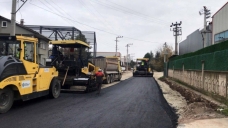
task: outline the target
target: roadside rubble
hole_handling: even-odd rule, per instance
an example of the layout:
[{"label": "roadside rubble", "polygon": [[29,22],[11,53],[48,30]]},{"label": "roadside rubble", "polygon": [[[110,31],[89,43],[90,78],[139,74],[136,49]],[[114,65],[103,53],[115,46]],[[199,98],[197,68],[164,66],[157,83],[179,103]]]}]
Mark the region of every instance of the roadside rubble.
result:
[{"label": "roadside rubble", "polygon": [[175,82],[169,79],[165,78],[161,80],[157,80],[162,76],[162,73],[156,72],[155,74],[155,78],[160,86],[163,92],[163,94],[168,103],[175,109],[179,117],[178,122],[178,124],[188,123],[194,121],[194,120],[205,119],[224,118],[227,116],[218,113],[223,110],[222,107],[211,100],[206,99],[201,96],[202,95],[197,94],[193,91],[192,90],[182,86]]}]

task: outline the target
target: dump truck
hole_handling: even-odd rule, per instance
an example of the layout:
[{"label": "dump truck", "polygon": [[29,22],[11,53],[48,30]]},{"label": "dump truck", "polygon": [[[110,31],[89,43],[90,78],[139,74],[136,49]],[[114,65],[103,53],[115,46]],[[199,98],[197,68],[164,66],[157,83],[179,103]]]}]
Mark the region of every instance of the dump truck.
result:
[{"label": "dump truck", "polygon": [[58,77],[58,81],[59,79],[61,84],[61,89],[70,90],[68,89],[74,88],[75,90],[88,92],[97,89],[95,78],[94,74],[98,71],[99,67],[96,67],[95,65],[88,61],[88,52],[90,47],[89,44],[80,40],[59,40],[57,41],[50,41],[49,44],[52,45],[51,55],[50,55],[49,59],[46,59],[46,65],[55,66],[59,73]]},{"label": "dump truck", "polygon": [[104,83],[108,84],[113,82],[116,81],[120,81],[122,77],[122,72],[120,62],[120,57],[114,57],[116,56],[110,57],[105,57],[102,56],[98,57],[89,59],[89,61],[98,67],[102,69],[104,74],[104,78],[103,79]]},{"label": "dump truck", "polygon": [[21,36],[0,36],[0,113],[6,113],[10,109],[13,104],[14,100],[18,99],[22,99],[24,101],[43,96],[48,95],[52,98],[58,98],[60,94],[60,83],[56,77],[58,76],[58,72],[54,66],[44,66],[39,64],[37,60],[38,59],[37,54],[37,45],[38,39],[29,37]]},{"label": "dump truck", "polygon": [[149,58],[137,58],[136,61],[136,66],[133,71],[133,77],[138,76],[149,76],[153,77],[153,72],[150,67],[149,62]]}]

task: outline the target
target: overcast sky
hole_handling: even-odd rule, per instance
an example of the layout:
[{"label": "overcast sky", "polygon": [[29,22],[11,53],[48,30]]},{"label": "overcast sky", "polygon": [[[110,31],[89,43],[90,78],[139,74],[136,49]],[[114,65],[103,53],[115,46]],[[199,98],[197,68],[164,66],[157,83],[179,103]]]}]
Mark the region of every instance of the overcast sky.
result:
[{"label": "overcast sky", "polygon": [[[82,31],[95,31],[96,33],[99,52],[115,52],[115,38],[118,36],[123,36],[123,38],[119,38],[118,46],[118,50],[122,55],[126,55],[127,44],[134,43],[129,48],[129,53],[136,58],[143,57],[145,53],[151,51],[154,53],[166,42],[174,47],[174,41],[173,32],[169,30],[171,23],[182,21],[182,35],[179,39],[179,41],[186,39],[187,36],[197,29],[203,29],[203,16],[198,14],[200,10],[202,10],[203,6],[207,6],[211,11],[212,15],[222,7],[227,1],[225,0],[29,0],[20,10],[17,14],[17,21],[24,19],[26,25],[42,25],[65,26],[74,26]],[[12,0],[0,0],[0,15],[10,19],[11,17],[11,10]],[[18,5],[23,4],[19,1]]]}]

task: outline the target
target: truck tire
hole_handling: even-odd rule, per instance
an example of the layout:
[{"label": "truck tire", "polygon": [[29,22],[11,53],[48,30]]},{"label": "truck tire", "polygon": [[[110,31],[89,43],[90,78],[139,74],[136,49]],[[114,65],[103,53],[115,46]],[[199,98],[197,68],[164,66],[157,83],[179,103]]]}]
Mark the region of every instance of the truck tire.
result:
[{"label": "truck tire", "polygon": [[114,82],[113,81],[113,75],[110,75],[110,83]]},{"label": "truck tire", "polygon": [[110,75],[107,75],[106,78],[105,83],[108,84],[110,83]]},{"label": "truck tire", "polygon": [[12,107],[14,99],[14,94],[12,89],[10,88],[5,88],[1,90],[0,91],[0,113],[5,113]]},{"label": "truck tire", "polygon": [[53,98],[58,98],[60,94],[61,88],[60,82],[59,82],[57,78],[53,78],[49,89],[49,97],[55,99]]},{"label": "truck tire", "polygon": [[119,74],[118,77],[118,81],[120,81],[122,77],[122,74]]},{"label": "truck tire", "polygon": [[116,80],[116,75],[113,75],[113,82],[117,81]]}]

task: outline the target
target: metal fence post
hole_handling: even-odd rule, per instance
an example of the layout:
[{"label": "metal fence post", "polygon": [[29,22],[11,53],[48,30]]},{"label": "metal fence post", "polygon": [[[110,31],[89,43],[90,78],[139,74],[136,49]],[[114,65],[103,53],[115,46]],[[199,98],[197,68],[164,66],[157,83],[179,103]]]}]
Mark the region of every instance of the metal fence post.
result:
[{"label": "metal fence post", "polygon": [[205,91],[204,84],[204,79],[205,81],[204,74],[204,65],[205,61],[204,60],[200,61],[202,62],[202,74],[201,78],[202,76],[201,81],[202,81],[201,84],[202,87],[200,88],[203,88]]}]

